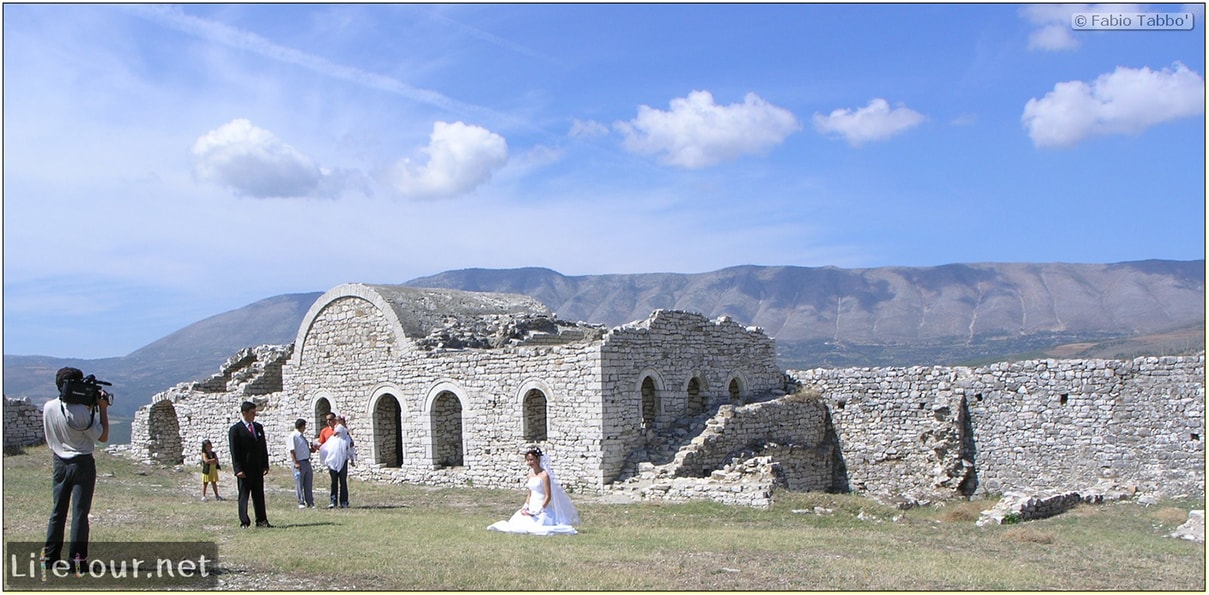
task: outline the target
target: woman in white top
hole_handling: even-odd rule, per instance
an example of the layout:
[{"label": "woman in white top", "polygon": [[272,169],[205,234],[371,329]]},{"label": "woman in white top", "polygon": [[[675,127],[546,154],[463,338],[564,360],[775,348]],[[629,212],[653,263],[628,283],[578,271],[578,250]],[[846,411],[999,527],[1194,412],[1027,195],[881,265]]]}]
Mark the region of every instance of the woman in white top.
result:
[{"label": "woman in white top", "polygon": [[514,533],[545,535],[560,534],[574,534],[578,532],[572,527],[580,522],[580,518],[568,495],[554,478],[549,463],[549,459],[536,448],[526,452],[525,459],[529,469],[526,487],[528,491],[525,503],[509,520],[497,522],[488,527],[489,530]]}]

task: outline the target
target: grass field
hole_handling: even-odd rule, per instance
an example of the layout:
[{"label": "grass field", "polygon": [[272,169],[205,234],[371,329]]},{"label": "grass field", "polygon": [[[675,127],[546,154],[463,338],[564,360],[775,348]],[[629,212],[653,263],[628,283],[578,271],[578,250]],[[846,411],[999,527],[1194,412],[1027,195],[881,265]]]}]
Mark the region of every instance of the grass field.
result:
[{"label": "grass field", "polygon": [[[451,489],[404,485],[379,485],[350,480],[351,509],[296,509],[289,469],[274,468],[268,478],[269,518],[276,528],[239,530],[233,478],[225,468],[219,486],[226,501],[201,502],[199,477],[193,465],[177,470],[143,466],[101,452],[92,526],[92,542],[208,541],[218,543],[218,589],[250,591],[419,590],[589,591],[612,590],[1024,590],[1205,591],[1205,546],[1168,537],[1192,509],[1204,508],[1203,500],[1166,501],[1147,508],[1132,502],[1082,506],[1057,517],[1014,525],[976,527],[978,512],[994,504],[986,500],[901,511],[856,496],[780,492],[771,511],[706,504],[607,504],[585,495],[572,495],[584,519],[579,535],[546,537],[508,535],[485,531],[486,526],[515,512],[524,496],[519,490]],[[3,456],[3,527],[5,542],[42,542],[50,504],[50,453],[42,446]],[[317,479],[317,502],[326,503],[326,477]]]}]

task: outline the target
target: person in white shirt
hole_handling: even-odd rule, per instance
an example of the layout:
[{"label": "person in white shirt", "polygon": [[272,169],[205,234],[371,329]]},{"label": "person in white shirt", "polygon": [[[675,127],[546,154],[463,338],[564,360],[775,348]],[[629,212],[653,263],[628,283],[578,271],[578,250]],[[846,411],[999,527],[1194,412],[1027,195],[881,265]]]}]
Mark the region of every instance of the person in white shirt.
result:
[{"label": "person in white shirt", "polygon": [[42,561],[48,568],[67,563],[60,560],[69,505],[72,509],[71,520],[71,539],[68,553],[77,573],[88,567],[89,514],[96,484],[96,466],[93,454],[96,442],[108,442],[109,422],[107,411],[110,396],[103,390],[99,390],[99,396],[91,406],[65,400],[65,387],[79,387],[84,379],[83,371],[65,366],[56,373],[56,384],[60,391],[60,398],[49,400],[43,407],[43,426],[45,438],[53,454],[52,489],[53,506],[47,528],[46,540],[42,553]]},{"label": "person in white shirt", "polygon": [[310,454],[318,449],[309,442],[304,433],[307,423],[305,419],[299,417],[295,423],[295,429],[287,440],[287,448],[290,454],[294,469],[294,476],[295,490],[299,508],[313,508],[313,471],[310,459]]}]

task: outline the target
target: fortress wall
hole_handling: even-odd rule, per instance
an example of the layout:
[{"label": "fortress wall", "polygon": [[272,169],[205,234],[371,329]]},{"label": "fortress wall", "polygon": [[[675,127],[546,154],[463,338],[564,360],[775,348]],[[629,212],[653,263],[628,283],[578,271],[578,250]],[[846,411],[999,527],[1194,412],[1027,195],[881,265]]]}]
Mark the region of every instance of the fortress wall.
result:
[{"label": "fortress wall", "polygon": [[822,369],[789,372],[806,386],[820,389],[829,406],[852,490],[880,493],[934,493],[938,490],[956,489],[971,493],[1000,493],[1022,488],[1083,489],[1106,479],[1166,495],[1204,493],[1204,355],[1179,357],[1147,357],[1130,360],[1039,360],[977,367],[931,367]]},{"label": "fortress wall", "polygon": [[3,444],[4,448],[38,445],[45,442],[42,410],[39,406],[32,404],[28,397],[16,399],[5,396],[3,410],[4,417]]},{"label": "fortress wall", "polygon": [[[679,311],[657,310],[646,320],[615,328],[605,337],[601,352],[603,423],[604,449],[602,467],[605,482],[610,482],[618,476],[628,454],[646,447],[657,429],[666,429],[673,420],[689,412],[689,384],[695,378],[707,409],[731,402],[730,388],[733,381],[739,388],[743,399],[775,392],[783,394],[785,376],[776,363],[774,341],[758,329],[746,329],[724,316],[713,322],[699,314]],[[653,380],[656,404],[653,427],[643,427],[642,383],[648,377]]]},{"label": "fortress wall", "polygon": [[[345,415],[358,448],[359,463],[349,474],[374,479],[397,479],[437,485],[520,486],[524,478],[523,450],[535,443],[551,456],[561,482],[569,488],[600,488],[601,416],[599,401],[599,342],[507,347],[496,349],[419,349],[409,342],[397,345],[385,316],[368,302],[352,297],[335,300],[316,316],[307,336],[305,351],[287,364],[284,373],[284,397],[280,399],[281,417],[313,419],[316,401],[326,398],[333,411]],[[403,453],[401,466],[372,465],[382,441],[375,438],[375,403],[392,396],[400,405]],[[457,432],[456,426],[432,427],[437,396],[452,392],[461,408],[461,466],[436,468],[435,462],[453,441],[441,439]],[[530,389],[540,390],[546,397],[547,440],[534,443],[524,439],[522,400]],[[287,430],[274,434],[284,440]]]}]

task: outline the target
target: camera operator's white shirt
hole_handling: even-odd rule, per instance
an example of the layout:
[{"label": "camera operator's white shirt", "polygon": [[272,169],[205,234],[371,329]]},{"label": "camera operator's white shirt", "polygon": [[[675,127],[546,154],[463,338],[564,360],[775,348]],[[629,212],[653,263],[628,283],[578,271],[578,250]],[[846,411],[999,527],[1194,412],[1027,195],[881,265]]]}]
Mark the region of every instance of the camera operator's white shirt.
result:
[{"label": "camera operator's white shirt", "polygon": [[69,458],[84,454],[90,454],[94,451],[95,443],[100,437],[103,431],[99,413],[94,417],[89,407],[81,404],[64,404],[60,399],[54,398],[45,404],[43,410],[43,424],[46,441],[55,454],[62,458]]}]

